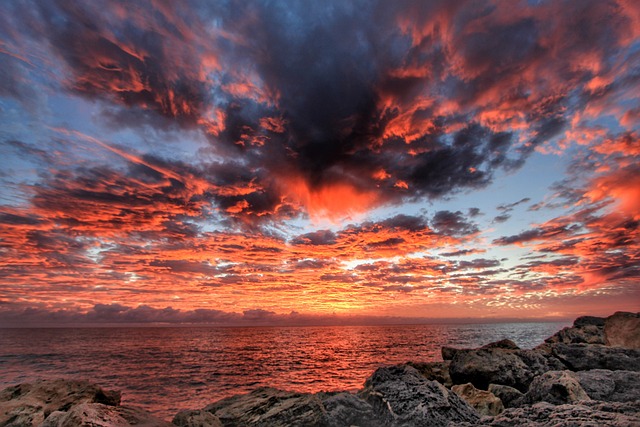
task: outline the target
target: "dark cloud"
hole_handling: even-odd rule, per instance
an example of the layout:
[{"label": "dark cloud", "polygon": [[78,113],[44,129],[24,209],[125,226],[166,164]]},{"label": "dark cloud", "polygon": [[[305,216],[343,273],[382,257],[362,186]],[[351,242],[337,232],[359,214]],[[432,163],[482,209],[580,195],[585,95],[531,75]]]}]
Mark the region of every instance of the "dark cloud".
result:
[{"label": "dark cloud", "polygon": [[330,230],[319,230],[314,232],[308,233],[297,237],[292,240],[292,244],[315,245],[331,245],[336,243],[336,237],[335,233]]},{"label": "dark cloud", "polygon": [[[206,5],[194,2],[188,7],[148,5],[152,10],[115,3],[104,6],[63,1],[15,5],[2,15],[14,17],[4,35],[18,45],[42,39],[70,76],[60,83],[72,92],[105,102],[106,116],[132,125],[161,117],[180,126],[197,127],[212,136],[214,150],[225,155],[224,166],[212,168],[210,178],[220,186],[228,182],[234,169],[234,184],[257,184],[255,191],[244,194],[216,194],[215,201],[226,215],[252,221],[291,218],[315,206],[303,197],[292,204],[281,206],[291,180],[302,180],[312,198],[340,183],[358,193],[375,192],[377,204],[423,197],[445,197],[464,189],[486,187],[500,168],[511,169],[521,164],[535,147],[556,137],[566,126],[568,115],[581,106],[570,105],[563,80],[582,88],[589,78],[587,71],[576,71],[572,64],[584,55],[599,60],[622,39],[629,22],[606,7],[588,2],[607,17],[606,24],[589,7],[568,4],[561,8],[548,5],[532,6],[509,18],[487,4],[436,2],[427,7],[412,2],[368,4],[333,2],[313,6],[283,2]],[[520,116],[531,138],[523,146],[508,128]],[[20,74],[12,58],[3,69],[10,83]],[[570,21],[586,38],[576,38],[564,24],[564,17],[575,17]],[[529,67],[546,70],[537,74],[542,83],[521,72]],[[420,28],[448,28],[439,32],[424,32]],[[457,106],[454,112],[442,107],[447,101]]]},{"label": "dark cloud", "polygon": [[513,209],[519,205],[529,202],[531,199],[527,197],[528,198],[523,198],[520,200],[516,202],[508,204],[502,204],[497,206],[496,209],[505,213],[511,212]]},{"label": "dark cloud", "polygon": [[439,211],[434,216],[431,222],[432,227],[438,232],[445,235],[454,236],[462,236],[477,233],[479,230],[475,224],[466,221],[461,211],[452,212],[450,211]]},{"label": "dark cloud", "polygon": [[503,214],[495,217],[494,216],[493,222],[496,223],[503,223],[507,221],[511,218],[511,215],[507,214]]}]

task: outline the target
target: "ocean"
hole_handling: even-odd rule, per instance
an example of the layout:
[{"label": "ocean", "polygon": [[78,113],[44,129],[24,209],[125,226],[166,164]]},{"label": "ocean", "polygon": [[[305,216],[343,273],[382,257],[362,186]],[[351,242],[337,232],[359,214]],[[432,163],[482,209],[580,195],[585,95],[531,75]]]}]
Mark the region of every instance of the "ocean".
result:
[{"label": "ocean", "polygon": [[345,390],[355,391],[361,388],[365,380],[377,367],[411,361],[423,362],[441,360],[441,346],[476,347],[505,338],[511,339],[522,348],[532,348],[569,323],[496,323],[490,324],[451,324],[372,326],[272,327],[144,327],[0,329],[0,388],[42,378],[66,378],[89,379],[108,389],[122,390],[124,404],[142,407],[169,421],[180,409],[197,409],[225,397],[250,391],[260,386],[270,386],[287,390],[306,392]]}]

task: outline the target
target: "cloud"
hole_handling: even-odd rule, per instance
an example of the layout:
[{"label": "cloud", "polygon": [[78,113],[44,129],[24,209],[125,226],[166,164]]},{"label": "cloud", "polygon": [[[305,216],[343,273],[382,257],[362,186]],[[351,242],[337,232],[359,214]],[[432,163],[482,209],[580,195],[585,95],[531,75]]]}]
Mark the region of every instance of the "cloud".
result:
[{"label": "cloud", "polygon": [[461,211],[452,212],[450,211],[438,211],[434,216],[431,223],[435,230],[444,235],[457,236],[462,236],[477,233],[479,230],[475,224],[466,221]]},{"label": "cloud", "polygon": [[[244,162],[237,170],[254,171],[241,182],[246,185],[252,182],[261,189],[245,195],[220,196],[215,200],[226,215],[256,222],[268,217],[291,218],[300,210],[317,213],[361,211],[378,205],[424,197],[436,198],[488,185],[498,169],[520,166],[534,149],[560,135],[574,113],[594,102],[593,73],[612,75],[618,70],[607,59],[622,53],[629,42],[630,17],[627,6],[581,5],[518,5],[513,15],[489,4],[437,2],[425,8],[411,3],[391,5],[380,2],[363,9],[353,4],[318,5],[310,8],[277,2],[270,4],[203,5],[194,3],[180,8],[155,3],[127,8],[117,2],[101,7],[60,2],[11,7],[8,38],[18,45],[46,39],[52,57],[67,74],[60,83],[66,90],[105,102],[105,108],[122,120],[136,116],[143,121],[157,116],[182,126],[199,128],[212,137],[212,149],[231,158],[242,156]],[[566,81],[572,90],[592,95],[570,99]],[[576,16],[580,24],[565,25],[567,16]],[[576,38],[572,25],[577,25],[585,37]],[[224,172],[223,168],[213,171],[216,182]],[[14,78],[19,72],[10,68],[6,73]],[[598,100],[609,97],[607,93],[598,93]]]}]

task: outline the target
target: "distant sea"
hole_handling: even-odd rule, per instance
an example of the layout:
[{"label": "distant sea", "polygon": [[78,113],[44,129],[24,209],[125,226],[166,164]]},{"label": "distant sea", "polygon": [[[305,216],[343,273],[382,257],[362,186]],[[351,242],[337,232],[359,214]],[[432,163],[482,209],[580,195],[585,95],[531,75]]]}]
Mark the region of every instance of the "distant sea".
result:
[{"label": "distant sea", "polygon": [[365,380],[377,367],[411,361],[441,361],[441,346],[476,347],[505,338],[511,339],[522,348],[532,348],[569,323],[503,323],[499,324],[448,324],[426,325],[289,327],[145,327],[0,329],[0,388],[42,378],[67,378],[88,379],[108,388],[123,391],[123,404],[140,406],[169,421],[180,409],[200,408],[219,399],[265,386],[304,392],[344,390],[355,391],[361,388]]}]

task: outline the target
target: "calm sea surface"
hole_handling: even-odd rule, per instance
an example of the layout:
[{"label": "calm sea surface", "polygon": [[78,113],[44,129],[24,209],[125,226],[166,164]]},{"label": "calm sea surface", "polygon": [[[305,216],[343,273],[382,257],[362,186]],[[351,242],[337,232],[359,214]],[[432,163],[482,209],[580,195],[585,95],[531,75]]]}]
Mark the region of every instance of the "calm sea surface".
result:
[{"label": "calm sea surface", "polygon": [[475,347],[504,338],[510,338],[523,348],[535,347],[567,323],[510,323],[505,324],[302,327],[267,327],[233,328],[200,327],[0,329],[0,388],[41,378],[68,378],[89,379],[109,388],[122,390],[124,403],[143,407],[168,420],[180,409],[200,408],[219,399],[267,385],[283,389],[308,392],[359,389],[370,374],[379,366],[414,361],[441,361],[441,346]]}]

